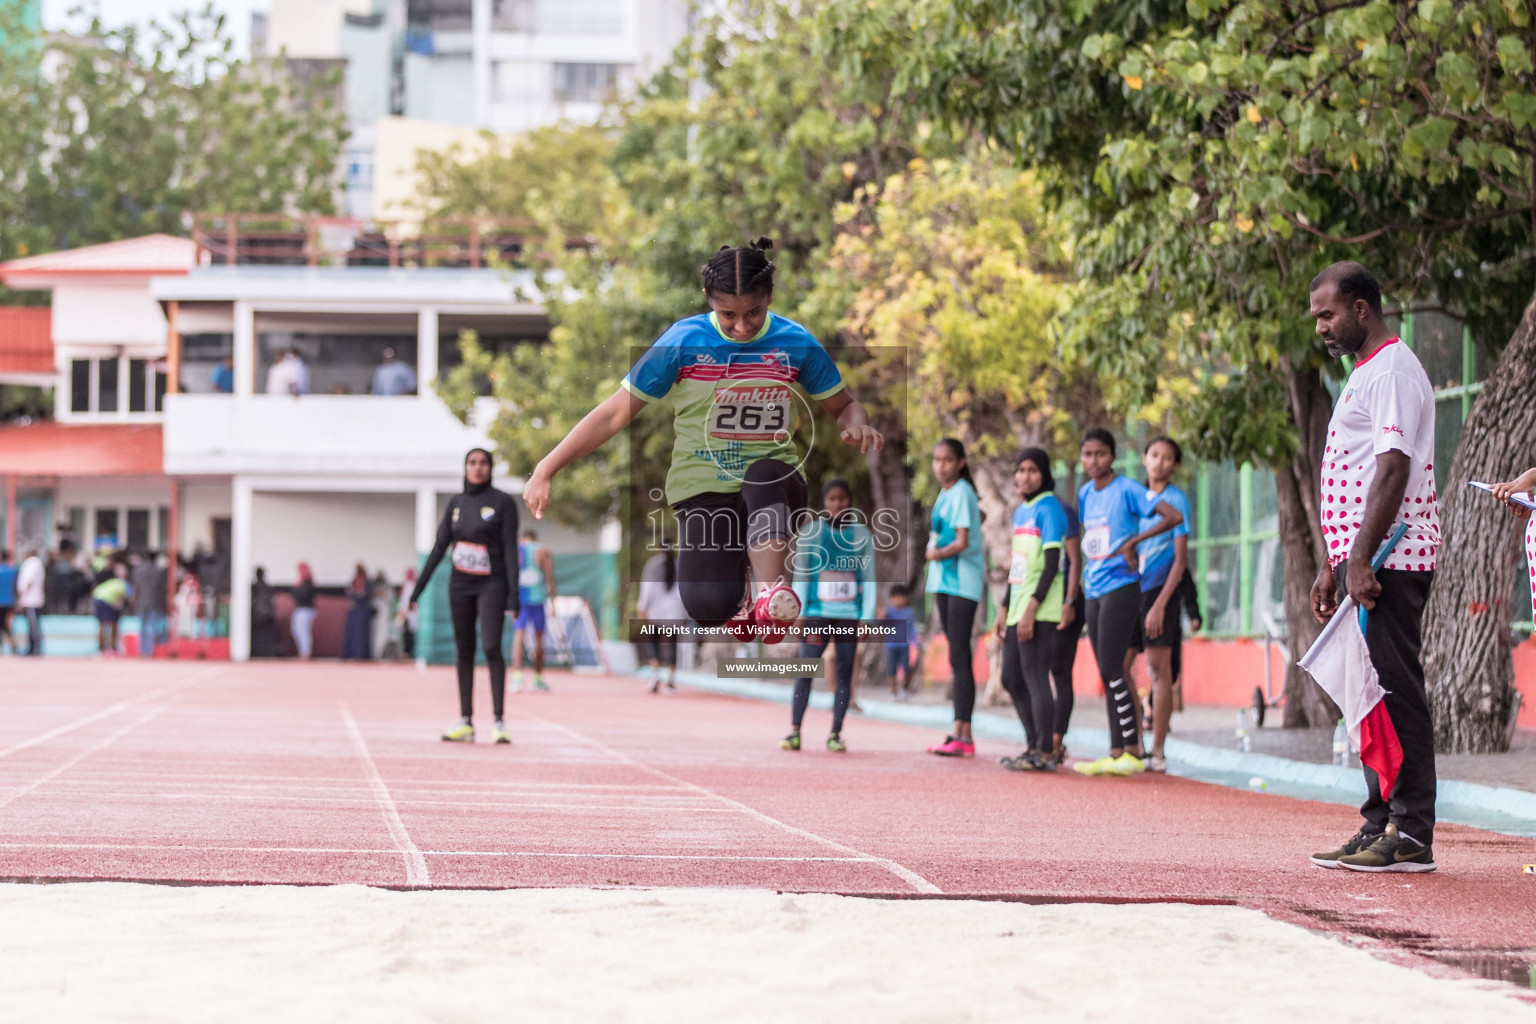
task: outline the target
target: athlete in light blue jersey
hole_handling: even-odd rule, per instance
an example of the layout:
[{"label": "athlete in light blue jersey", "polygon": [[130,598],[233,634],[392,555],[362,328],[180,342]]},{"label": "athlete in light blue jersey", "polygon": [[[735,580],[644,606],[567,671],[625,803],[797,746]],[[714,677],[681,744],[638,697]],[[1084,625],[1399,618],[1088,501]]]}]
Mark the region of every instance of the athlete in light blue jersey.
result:
[{"label": "athlete in light blue jersey", "polygon": [[518,580],[521,608],[514,624],[512,643],[513,665],[511,691],[516,693],[522,690],[522,664],[529,636],[532,637],[534,672],[533,689],[537,692],[549,692],[549,687],[544,678],[545,654],[545,635],[547,627],[546,605],[555,597],[555,582],[551,552],[538,543],[536,531],[529,529],[522,532],[518,549]]},{"label": "athlete in light blue jersey", "polygon": [[[1140,613],[1140,586],[1134,558],[1139,543],[1183,524],[1183,516],[1172,504],[1155,497],[1148,499],[1147,489],[1114,471],[1115,440],[1108,431],[1097,428],[1087,431],[1080,449],[1081,464],[1089,480],[1079,490],[1078,501],[1082,532],[1087,628],[1105,690],[1111,751],[1108,757],[1073,767],[1082,774],[1136,774],[1146,769],[1140,755],[1142,748],[1134,700],[1126,680],[1126,659]],[[1158,522],[1144,531],[1140,527],[1141,518],[1156,513]]]},{"label": "athlete in light blue jersey", "polygon": [[[1161,501],[1173,506],[1185,520],[1176,527],[1143,541],[1136,550],[1140,569],[1141,608],[1134,648],[1145,651],[1151,680],[1152,728],[1154,736],[1148,768],[1153,771],[1166,771],[1164,744],[1174,703],[1173,686],[1177,678],[1176,659],[1182,640],[1182,602],[1179,595],[1188,561],[1187,546],[1191,513],[1187,495],[1170,481],[1182,462],[1182,450],[1174,439],[1159,436],[1146,445],[1143,460],[1148,479],[1145,502]],[[1143,532],[1157,525],[1159,516],[1144,516],[1139,523]]]},{"label": "athlete in light blue jersey", "polygon": [[[809,520],[798,533],[794,558],[795,590],[805,611],[801,623],[805,633],[798,652],[801,659],[820,658],[830,641],[835,647],[835,683],[832,726],[827,742],[829,751],[846,752],[840,733],[851,698],[857,646],[856,636],[840,634],[856,627],[859,620],[873,619],[876,597],[874,550],[870,532],[851,511],[851,490],[846,480],[832,477],[822,485],[823,515]],[[812,686],[811,677],[797,679],[792,702],[792,732],[780,743],[783,750],[801,749],[801,727]]]}]

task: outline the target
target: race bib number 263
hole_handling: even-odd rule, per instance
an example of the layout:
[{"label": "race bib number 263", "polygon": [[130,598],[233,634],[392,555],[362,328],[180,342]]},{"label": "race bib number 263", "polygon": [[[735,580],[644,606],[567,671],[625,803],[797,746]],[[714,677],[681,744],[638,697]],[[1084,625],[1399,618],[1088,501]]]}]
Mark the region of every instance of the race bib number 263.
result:
[{"label": "race bib number 263", "polygon": [[788,388],[780,386],[739,386],[719,389],[710,415],[710,435],[716,439],[738,441],[784,441],[788,437],[790,392]]}]

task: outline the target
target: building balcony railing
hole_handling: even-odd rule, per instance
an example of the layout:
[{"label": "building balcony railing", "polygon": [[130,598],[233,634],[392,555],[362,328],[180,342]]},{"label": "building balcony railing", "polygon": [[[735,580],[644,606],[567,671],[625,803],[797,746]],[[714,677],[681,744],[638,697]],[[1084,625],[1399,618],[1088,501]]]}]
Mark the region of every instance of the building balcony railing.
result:
[{"label": "building balcony railing", "polygon": [[493,402],[478,402],[468,423],[461,423],[434,396],[378,396],[174,394],[166,396],[163,435],[164,471],[177,475],[278,474],[391,477],[456,473],[466,449],[487,444],[485,430],[500,408]]},{"label": "building balcony railing", "polygon": [[[240,265],[475,268],[514,264],[521,259],[534,226],[531,221],[484,218],[434,218],[417,221],[386,221],[312,215],[199,213],[192,216],[191,237],[198,247],[200,265]],[[567,244],[581,246],[587,243],[577,240]]]}]

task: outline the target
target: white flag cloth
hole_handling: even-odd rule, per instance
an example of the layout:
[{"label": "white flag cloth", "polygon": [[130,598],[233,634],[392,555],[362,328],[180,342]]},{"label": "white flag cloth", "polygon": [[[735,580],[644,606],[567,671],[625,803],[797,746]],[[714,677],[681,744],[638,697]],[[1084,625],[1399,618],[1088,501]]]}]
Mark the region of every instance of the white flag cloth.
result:
[{"label": "white flag cloth", "polygon": [[1358,606],[1353,597],[1346,597],[1309,650],[1303,656],[1297,664],[1308,672],[1341,710],[1355,749],[1360,749],[1360,723],[1384,694],[1359,625]]},{"label": "white flag cloth", "polygon": [[1360,623],[1360,609],[1353,598],[1347,596],[1315,642],[1297,664],[1308,672],[1341,710],[1353,745],[1360,753],[1362,763],[1377,772],[1382,796],[1389,798],[1402,760],[1401,746],[1383,700],[1385,694],[1370,655]]}]

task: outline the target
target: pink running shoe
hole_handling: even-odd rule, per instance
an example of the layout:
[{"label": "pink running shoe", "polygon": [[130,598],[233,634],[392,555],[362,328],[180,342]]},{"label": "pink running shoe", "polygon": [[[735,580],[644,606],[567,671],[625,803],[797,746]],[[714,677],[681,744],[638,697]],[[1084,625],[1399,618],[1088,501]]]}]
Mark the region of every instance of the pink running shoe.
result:
[{"label": "pink running shoe", "polygon": [[787,633],[787,627],[793,624],[799,617],[802,609],[800,600],[791,587],[787,586],[782,576],[774,585],[762,587],[754,603],[751,614],[758,623],[770,627],[760,636],[763,642],[769,644],[782,643]]},{"label": "pink running shoe", "polygon": [[972,739],[951,736],[947,736],[942,743],[928,746],[927,752],[940,756],[951,757],[960,757],[975,756],[975,745]]}]

